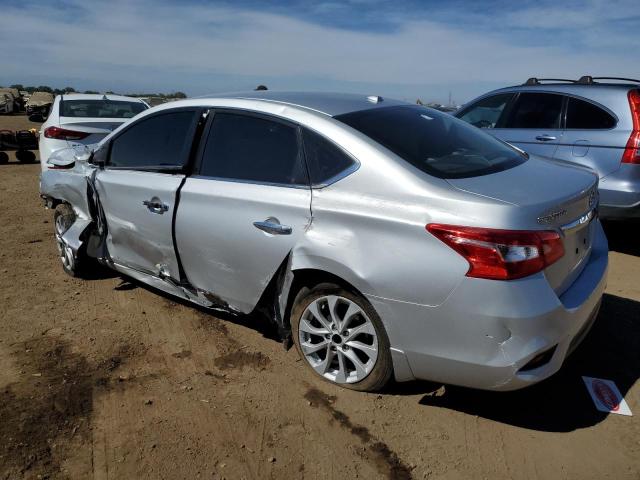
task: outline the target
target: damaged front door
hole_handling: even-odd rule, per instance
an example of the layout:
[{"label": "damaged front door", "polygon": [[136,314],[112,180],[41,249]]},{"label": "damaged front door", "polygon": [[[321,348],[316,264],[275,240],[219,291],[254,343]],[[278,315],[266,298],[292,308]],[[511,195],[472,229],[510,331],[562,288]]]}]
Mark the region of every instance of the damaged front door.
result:
[{"label": "damaged front door", "polygon": [[184,171],[187,164],[198,117],[198,109],[181,109],[145,117],[134,123],[111,141],[109,156],[104,169],[97,172],[95,183],[106,218],[107,228],[107,247],[111,258],[115,263],[147,274],[180,281],[180,271],[173,241],[173,220],[177,192],[185,177]]}]

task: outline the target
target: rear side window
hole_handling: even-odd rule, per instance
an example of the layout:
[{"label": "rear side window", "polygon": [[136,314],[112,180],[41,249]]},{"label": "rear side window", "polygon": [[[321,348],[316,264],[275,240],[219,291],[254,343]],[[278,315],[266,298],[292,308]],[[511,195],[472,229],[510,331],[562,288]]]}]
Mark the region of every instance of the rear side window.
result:
[{"label": "rear side window", "polygon": [[337,177],[355,166],[354,160],[345,153],[337,146],[313,131],[303,129],[304,152],[311,179],[313,185],[327,184]]},{"label": "rear side window", "polygon": [[500,128],[501,126],[499,121],[507,104],[514,94],[499,94],[482,99],[473,105],[467,108],[458,118],[480,128]]},{"label": "rear side window", "polygon": [[141,102],[115,101],[111,100],[64,100],[60,102],[60,116],[76,118],[131,118],[146,109],[146,105]]},{"label": "rear side window", "polygon": [[567,109],[566,126],[567,129],[610,129],[615,126],[616,120],[613,116],[603,109],[589,102],[570,97],[569,96]]},{"label": "rear side window", "polygon": [[526,158],[512,148],[478,129],[450,115],[420,106],[399,106],[372,109],[341,115],[336,118],[366,135],[417,168],[431,175],[442,178],[463,178],[484,175],[508,169],[525,162]]},{"label": "rear side window", "polygon": [[516,100],[511,110],[506,126],[508,128],[533,129],[559,129],[562,109],[563,95],[540,93],[521,93]]},{"label": "rear side window", "polygon": [[109,162],[109,166],[124,168],[164,167],[180,167],[186,164],[192,139],[192,128],[196,119],[196,111],[180,111],[155,116],[137,122],[113,140]]},{"label": "rear side window", "polygon": [[200,174],[204,176],[241,181],[286,185],[309,185],[306,176],[299,153],[296,127],[254,116],[228,113],[215,113],[209,135],[204,150]]}]

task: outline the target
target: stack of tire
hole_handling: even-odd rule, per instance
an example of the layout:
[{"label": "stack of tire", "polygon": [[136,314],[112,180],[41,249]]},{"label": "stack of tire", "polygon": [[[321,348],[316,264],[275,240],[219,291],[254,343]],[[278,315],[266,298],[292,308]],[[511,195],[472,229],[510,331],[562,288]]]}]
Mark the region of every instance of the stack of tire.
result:
[{"label": "stack of tire", "polygon": [[34,150],[38,149],[37,137],[33,131],[27,130],[12,131],[10,130],[0,130],[0,164],[4,164],[8,163],[9,157],[5,150],[16,150],[16,158],[21,163],[33,163],[36,159],[35,154],[29,150]]}]

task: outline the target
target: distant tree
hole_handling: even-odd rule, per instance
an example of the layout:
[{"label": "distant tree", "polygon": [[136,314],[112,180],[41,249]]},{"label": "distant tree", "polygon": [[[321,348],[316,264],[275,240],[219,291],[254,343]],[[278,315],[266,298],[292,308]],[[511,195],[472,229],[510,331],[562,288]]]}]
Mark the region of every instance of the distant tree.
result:
[{"label": "distant tree", "polygon": [[64,89],[64,93],[74,93],[77,91],[72,87],[65,87]]},{"label": "distant tree", "polygon": [[262,85],[258,85],[255,89],[255,91],[263,91],[268,90],[267,86],[260,84]]},{"label": "distant tree", "polygon": [[184,92],[178,91],[177,91],[172,94],[173,99],[174,98],[179,98],[183,99],[188,97],[187,96]]},{"label": "distant tree", "polygon": [[86,94],[98,94],[101,93],[97,91],[87,90],[83,92]]},{"label": "distant tree", "polygon": [[41,85],[36,88],[37,91],[47,92],[50,93],[54,93],[54,90],[50,87]]},{"label": "distant tree", "polygon": [[112,91],[107,91],[104,93],[113,95],[116,93]]},{"label": "distant tree", "polygon": [[10,88],[14,88],[20,90],[18,91],[22,91],[24,90],[24,86],[21,84],[13,84],[15,85],[10,85]]}]

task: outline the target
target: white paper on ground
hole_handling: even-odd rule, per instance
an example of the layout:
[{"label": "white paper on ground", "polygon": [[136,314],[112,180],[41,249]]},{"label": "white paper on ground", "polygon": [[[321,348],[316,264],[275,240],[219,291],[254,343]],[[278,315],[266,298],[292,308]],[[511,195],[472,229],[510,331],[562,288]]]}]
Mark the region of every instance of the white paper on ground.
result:
[{"label": "white paper on ground", "polygon": [[596,407],[599,411],[629,416],[633,415],[617,387],[613,381],[583,376],[582,378],[593,401]]}]

